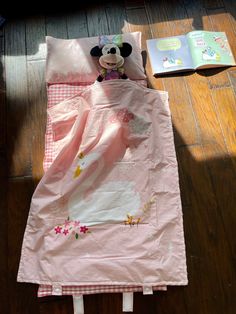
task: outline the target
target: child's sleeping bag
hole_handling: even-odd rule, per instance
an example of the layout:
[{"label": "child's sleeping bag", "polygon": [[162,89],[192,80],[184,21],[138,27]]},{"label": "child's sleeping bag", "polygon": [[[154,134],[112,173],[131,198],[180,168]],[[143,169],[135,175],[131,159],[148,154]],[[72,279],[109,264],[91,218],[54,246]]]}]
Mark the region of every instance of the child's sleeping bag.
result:
[{"label": "child's sleeping bag", "polygon": [[144,294],[150,294],[153,290],[164,289],[168,285],[187,285],[185,250],[178,173],[167,93],[149,89],[129,80],[113,80],[94,83],[71,98],[65,100],[47,110],[52,122],[53,139],[57,146],[57,156],[38,185],[33,196],[25,233],[17,281],[36,283],[47,289],[47,294],[58,295],[71,293],[74,297],[75,313],[83,313],[83,308],[81,295],[87,293],[106,292],[107,287],[113,287],[112,292],[129,292],[123,294],[123,311],[132,311],[132,291],[143,290]]}]

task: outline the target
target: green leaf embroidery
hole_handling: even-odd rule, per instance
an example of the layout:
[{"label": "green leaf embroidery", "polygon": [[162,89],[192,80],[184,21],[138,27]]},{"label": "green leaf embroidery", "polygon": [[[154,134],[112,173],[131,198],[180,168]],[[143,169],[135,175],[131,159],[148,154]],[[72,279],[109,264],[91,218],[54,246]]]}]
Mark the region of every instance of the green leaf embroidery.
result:
[{"label": "green leaf embroidery", "polygon": [[78,233],[76,233],[75,236],[76,239],[80,238],[79,237]]}]

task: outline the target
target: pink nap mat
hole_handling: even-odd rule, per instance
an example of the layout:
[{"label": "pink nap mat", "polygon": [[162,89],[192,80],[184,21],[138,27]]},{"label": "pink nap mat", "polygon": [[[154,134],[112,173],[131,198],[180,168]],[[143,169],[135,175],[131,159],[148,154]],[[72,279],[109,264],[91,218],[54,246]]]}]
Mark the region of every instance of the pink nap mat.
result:
[{"label": "pink nap mat", "polygon": [[[24,237],[17,281],[39,284],[39,296],[69,294],[73,296],[75,314],[84,313],[82,294],[109,292],[123,292],[123,311],[133,311],[133,292],[142,290],[144,294],[152,294],[154,290],[166,290],[168,285],[187,285],[187,277],[182,215],[178,176],[178,172],[167,92],[163,92],[149,89],[131,80],[116,80],[98,82],[85,87],[57,84],[57,88],[49,88],[49,100],[52,95],[50,91],[60,91],[55,99],[60,99],[63,90],[67,97],[63,100],[49,104],[45,159],[47,170],[37,187],[33,195]],[[65,89],[73,91],[66,94]]]}]

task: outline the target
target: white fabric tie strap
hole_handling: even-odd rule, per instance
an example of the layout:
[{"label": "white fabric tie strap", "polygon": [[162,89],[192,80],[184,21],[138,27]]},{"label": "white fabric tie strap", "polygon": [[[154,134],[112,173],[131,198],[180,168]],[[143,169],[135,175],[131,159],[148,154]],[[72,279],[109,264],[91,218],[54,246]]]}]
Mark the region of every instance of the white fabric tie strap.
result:
[{"label": "white fabric tie strap", "polygon": [[149,295],[153,294],[153,291],[152,286],[149,286],[145,285],[144,287],[143,285],[143,294],[145,295]]},{"label": "white fabric tie strap", "polygon": [[123,312],[133,312],[133,292],[125,292],[127,293],[123,293]]},{"label": "white fabric tie strap", "polygon": [[84,314],[84,310],[83,295],[79,295],[81,296],[73,296],[73,302],[74,310],[74,314]]}]

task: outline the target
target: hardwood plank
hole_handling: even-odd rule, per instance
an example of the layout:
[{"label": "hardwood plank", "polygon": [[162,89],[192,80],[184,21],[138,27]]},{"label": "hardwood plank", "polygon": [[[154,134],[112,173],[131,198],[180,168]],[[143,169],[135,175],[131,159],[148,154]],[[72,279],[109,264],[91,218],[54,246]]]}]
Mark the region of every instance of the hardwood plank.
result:
[{"label": "hardwood plank", "polygon": [[198,30],[202,29],[211,31],[212,29],[212,27],[211,22],[206,10],[200,1],[190,0],[183,0],[183,3],[185,7],[188,17],[190,20],[191,21],[193,30]]},{"label": "hardwood plank", "polygon": [[[102,309],[101,312],[99,308],[101,301],[101,294],[95,294],[93,295],[85,295],[84,298],[84,303],[85,311],[90,314],[95,314],[104,313]],[[112,312],[115,307],[114,305],[112,310]]]},{"label": "hardwood plank", "polygon": [[87,10],[87,14],[88,32],[90,37],[94,36],[103,35],[109,34],[109,29],[104,5],[94,5]]},{"label": "hardwood plank", "polygon": [[[202,78],[201,79],[193,76],[188,82],[194,108],[200,129],[203,146],[204,154],[203,162],[207,164],[208,170],[211,177],[213,188],[215,192],[215,198],[219,205],[219,212],[222,216],[222,220],[227,231],[225,236],[231,249],[233,255],[235,256],[235,244],[234,239],[232,242],[232,232],[230,229],[231,223],[235,223],[234,207],[236,202],[234,190],[236,176],[235,175],[235,158],[229,150],[228,145],[232,151],[235,149],[232,143],[234,136],[234,124],[235,110],[230,106],[235,106],[231,103],[233,97],[232,92],[230,92],[231,96],[225,95],[225,91],[219,93],[218,89],[213,90],[213,96],[207,89],[207,82]],[[216,99],[213,103],[212,97],[214,98],[217,92],[218,97],[222,96],[226,97],[226,108],[219,108],[220,112],[218,113],[216,108]],[[221,106],[222,102],[224,103],[223,98],[219,99],[220,103],[217,106]]]},{"label": "hardwood plank", "polygon": [[158,292],[151,296],[150,297],[148,301],[144,301],[145,299],[143,295],[142,309],[142,312],[139,313],[145,313],[145,309],[149,309],[149,303],[153,310],[151,313],[156,314],[169,314],[167,313],[179,314],[184,313],[182,314],[187,314],[187,308],[185,303],[185,299],[184,292],[186,288],[187,287],[175,287],[169,286],[167,291],[165,292]]},{"label": "hardwood plank", "polygon": [[213,102],[211,93],[208,88],[208,84],[207,79],[203,76],[198,75],[197,73],[193,73],[193,74],[185,78],[190,95],[193,107],[199,128],[202,144],[212,148],[212,150],[208,149],[205,158],[207,161],[208,159],[220,157],[225,154],[228,155],[227,149],[225,145],[224,138],[221,130],[219,121],[217,115],[215,111],[215,107]]},{"label": "hardwood plank", "polygon": [[53,37],[66,39],[68,38],[67,27],[67,23],[66,18],[63,14],[59,14],[57,15],[47,15],[45,20],[46,28],[46,35],[52,36]]},{"label": "hardwood plank", "polygon": [[7,116],[6,97],[6,88],[4,79],[5,73],[4,65],[5,63],[5,57],[0,55],[0,135],[1,133],[0,140],[0,152],[6,150],[6,124]]},{"label": "hardwood plank", "polygon": [[[212,313],[231,313],[235,305],[234,292],[233,287],[229,286],[229,283],[235,282],[235,269],[231,251],[228,244],[226,231],[222,221],[222,214],[224,210],[223,204],[218,202],[217,196],[219,192],[212,184],[212,176],[213,171],[209,173],[209,167],[212,168],[212,161],[205,161],[205,152],[201,145],[193,145],[195,146],[182,147],[177,150],[179,164],[186,179],[182,183],[182,193],[189,193],[190,206],[184,209],[184,219],[186,246],[188,266],[189,284],[185,291],[187,309],[187,313],[201,313],[205,314]],[[227,172],[223,179],[219,167],[214,175],[218,177],[218,187],[224,185],[223,181],[231,175]],[[222,162],[220,159],[215,162],[221,167]],[[194,294],[194,298],[190,297]]]},{"label": "hardwood plank", "polygon": [[209,88],[211,89],[226,88],[230,88],[231,86],[231,82],[230,84],[229,78],[227,74],[227,70],[224,68],[220,68],[222,69],[208,69],[201,72],[200,70],[199,73],[205,73],[208,80]]},{"label": "hardwood plank", "polygon": [[21,283],[17,283],[16,280],[18,269],[23,236],[28,215],[31,197],[33,192],[33,186],[31,178],[21,178],[13,179],[8,182],[8,284],[9,306],[8,313],[12,313],[25,314],[25,312],[39,314],[37,305],[36,290],[37,286],[35,285]]},{"label": "hardwood plank", "polygon": [[235,134],[236,126],[236,99],[232,89],[230,88],[221,88],[212,90],[213,100],[215,104],[216,110],[221,126],[225,141],[228,151],[229,155],[232,156],[236,172],[236,161],[234,158],[236,155],[236,132]]},{"label": "hardwood plank", "polygon": [[153,38],[159,38],[169,36],[165,34],[171,34],[172,24],[172,22],[167,18],[167,14],[165,8],[165,2],[164,0],[160,0],[157,4],[155,1],[150,1],[145,4],[149,23],[150,23],[150,26]]},{"label": "hardwood plank", "polygon": [[27,60],[41,60],[46,58],[46,51],[45,36],[46,32],[45,27],[45,20],[44,16],[34,16],[36,17],[27,18],[26,21],[26,46]]},{"label": "hardwood plank", "polygon": [[135,9],[144,7],[145,3],[145,1],[143,0],[125,0],[125,7],[128,9]]},{"label": "hardwood plank", "polygon": [[86,14],[84,10],[80,10],[73,13],[70,13],[66,15],[67,27],[68,34],[68,38],[75,38],[88,37],[88,32],[87,23]]},{"label": "hardwood plank", "polygon": [[7,116],[6,97],[6,93],[5,74],[5,58],[4,54],[5,50],[4,43],[5,38],[4,34],[3,29],[1,29],[0,34],[0,135],[1,133],[0,140],[0,152],[5,151],[6,149],[6,124]]},{"label": "hardwood plank", "polygon": [[183,4],[180,0],[175,1],[171,0],[173,1],[168,1],[164,2],[163,7],[163,8],[165,12],[165,18],[167,18],[167,20],[171,21],[170,28],[170,36],[181,35],[186,33],[192,30],[192,27],[191,22],[186,12],[185,8]]},{"label": "hardwood plank", "polygon": [[[191,102],[186,85],[185,80],[181,77],[175,76],[177,77],[166,77],[164,81],[165,88],[168,92],[169,96],[169,102],[172,115],[172,120],[174,127],[175,142],[176,146],[200,144],[199,132],[196,120],[193,113],[192,103]],[[181,93],[177,92],[181,90]]]},{"label": "hardwood plank", "polygon": [[106,4],[106,6],[105,8],[107,20],[109,31],[110,34],[119,34],[125,32],[125,22],[127,18],[125,8],[122,0],[118,3],[112,3]]},{"label": "hardwood plank", "polygon": [[128,26],[130,32],[134,32],[139,31],[142,33],[142,50],[146,50],[147,46],[146,45],[146,40],[152,38],[152,35],[150,27],[148,23],[148,20],[145,9],[143,8],[137,8],[139,9],[126,10]]},{"label": "hardwood plank", "polygon": [[231,70],[227,72],[229,73],[228,74],[229,78],[233,91],[234,89],[235,96],[236,94],[236,70]]},{"label": "hardwood plank", "polygon": [[146,40],[152,38],[152,35],[145,9],[141,8],[137,8],[139,9],[133,9],[131,10],[127,9],[127,28],[128,28],[130,32],[141,31],[142,33],[142,48],[143,52],[142,52],[144,63],[144,65],[148,80],[148,86],[155,89],[160,90],[164,90],[163,82],[161,78],[157,78],[159,79],[153,77],[151,69],[150,60],[147,54],[147,51]]},{"label": "hardwood plank", "polygon": [[202,0],[203,4],[204,7],[206,8],[210,8],[214,9],[216,8],[220,8],[224,7],[224,3],[223,0]]},{"label": "hardwood plank", "polygon": [[[192,20],[191,16],[195,10],[194,5],[199,11],[199,6],[188,1],[180,1],[182,0],[174,1],[166,1],[162,0],[157,3],[154,1],[150,1],[146,3],[146,7],[154,38],[161,37],[180,35],[192,30]],[[190,16],[186,15],[186,7],[192,9],[189,10]]]},{"label": "hardwood plank", "polygon": [[0,265],[0,295],[1,313],[7,313],[8,307],[8,302],[9,302],[7,293],[7,282],[8,266],[7,262],[8,250],[7,244],[8,239],[7,234],[7,197],[7,186],[6,181],[7,175],[6,158],[5,153],[0,153],[0,190],[0,212],[1,216],[0,223],[0,250],[1,254]]},{"label": "hardwood plank", "polygon": [[110,293],[108,294],[100,294],[97,305],[98,305],[97,309],[97,313],[101,313],[108,314],[112,312],[112,313],[117,314],[123,313],[122,310],[122,295],[119,293],[114,293],[110,294]]},{"label": "hardwood plank", "polygon": [[31,61],[27,63],[28,69],[28,81],[29,99],[30,113],[33,126],[31,134],[31,149],[32,171],[32,175],[36,185],[43,175],[44,171],[43,170],[44,146],[47,116],[47,102],[45,80],[45,61]]},{"label": "hardwood plank", "polygon": [[[230,14],[221,9],[219,10],[209,10],[207,11],[211,20],[213,27],[214,31],[225,31],[228,38],[229,42],[230,45],[234,55],[236,54],[235,34],[232,29],[232,25],[230,21],[229,15]],[[227,70],[226,72],[223,68],[221,69],[215,69],[209,70],[205,73],[212,74],[216,74],[214,75],[209,75],[208,78],[209,83],[211,88],[228,87],[230,87],[230,83],[227,74]],[[231,68],[227,69],[230,70]]]},{"label": "hardwood plank", "polygon": [[[219,205],[218,210],[222,222],[224,226],[225,235],[221,235],[231,250],[232,258],[234,261],[236,258],[236,251],[235,224],[236,220],[235,207],[236,202],[235,187],[236,177],[235,173],[235,169],[232,163],[232,158],[225,156],[220,157],[222,158],[215,158],[210,160],[206,163],[211,177],[212,183],[215,193],[215,199]],[[229,267],[235,274],[235,261],[232,266],[229,262]],[[204,153],[208,153],[207,152],[208,147],[204,147]],[[210,146],[208,150],[213,150]],[[235,156],[233,160],[235,166]],[[235,279],[231,282],[235,283]],[[234,300],[232,298],[231,302]]]},{"label": "hardwood plank", "polygon": [[45,18],[42,16],[35,17],[26,19],[26,47],[28,64],[27,62],[28,87],[29,112],[33,126],[31,136],[31,149],[32,171],[32,176],[36,183],[42,177],[43,173],[42,165],[44,153],[44,142],[46,118],[46,90],[44,73],[45,71],[46,46],[45,41]]},{"label": "hardwood plank", "polygon": [[29,144],[31,137],[31,126],[28,113],[28,106],[27,73],[25,43],[25,25],[24,21],[18,21],[10,22],[9,20],[5,27],[6,53],[5,60],[6,82],[6,95],[8,112],[7,110],[7,148],[8,152],[9,174],[11,176],[30,175],[31,169],[30,148]]},{"label": "hardwood plank", "polygon": [[230,21],[232,25],[234,32],[236,32],[236,2],[233,0],[223,0],[224,2],[225,8],[229,15]]},{"label": "hardwood plank", "polygon": [[4,53],[4,35],[2,34],[0,34],[0,54]]},{"label": "hardwood plank", "polygon": [[71,297],[67,296],[69,297],[51,297],[47,298],[47,300],[45,303],[45,298],[40,298],[39,303],[39,314],[64,314],[73,313],[73,308],[72,297]]},{"label": "hardwood plank", "polygon": [[[163,80],[163,85],[169,94],[171,113],[172,111],[172,119],[174,126],[175,141],[176,145],[190,145],[199,143],[198,132],[187,88],[183,76],[167,76],[161,80]],[[186,33],[187,31],[191,30],[191,24],[189,19],[186,14],[185,8],[182,6],[173,6],[173,10],[171,10],[170,3],[163,3],[163,7],[160,9],[155,6],[153,2],[150,2],[147,8],[149,13],[152,32],[158,34],[165,36],[169,36]],[[168,21],[173,18],[175,19],[170,25]],[[158,15],[154,13],[158,11]],[[185,23],[181,23],[184,19]],[[164,26],[168,26],[166,30]]]}]

